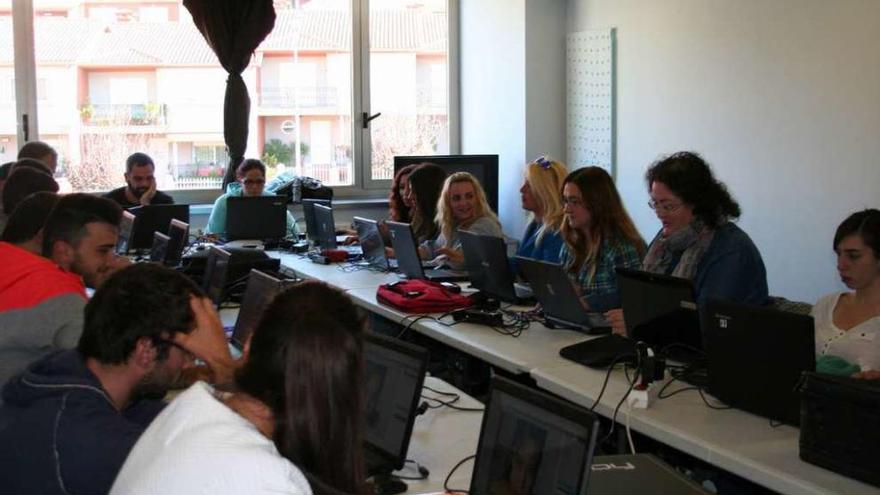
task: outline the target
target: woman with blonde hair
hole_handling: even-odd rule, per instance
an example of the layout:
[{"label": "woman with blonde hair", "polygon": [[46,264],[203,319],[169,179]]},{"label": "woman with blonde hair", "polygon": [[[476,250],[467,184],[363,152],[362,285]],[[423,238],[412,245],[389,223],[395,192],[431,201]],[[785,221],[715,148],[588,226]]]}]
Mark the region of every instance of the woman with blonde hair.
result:
[{"label": "woman with blonde hair", "polygon": [[524,181],[520,189],[523,210],[530,212],[530,220],[516,254],[525,257],[554,263],[558,263],[563,242],[560,231],[564,218],[561,193],[563,182],[567,174],[566,166],[561,162],[544,156],[540,156],[526,165]]},{"label": "woman with blonde hair", "polygon": [[597,167],[586,167],[570,173],[565,179],[563,187],[564,219],[561,231],[565,243],[561,255],[561,260],[570,276],[579,283],[582,294],[591,311],[601,312],[620,307],[615,267],[639,268],[641,258],[645,253],[646,245],[625,209],[611,177],[604,169]]},{"label": "woman with blonde hair", "polygon": [[455,172],[445,180],[437,206],[436,223],[440,228],[440,235],[432,242],[426,242],[422,245],[421,254],[424,259],[432,259],[441,256],[444,263],[454,269],[462,269],[465,265],[458,232],[464,230],[480,235],[504,237],[498,218],[489,206],[483,188],[472,174],[465,172]]}]

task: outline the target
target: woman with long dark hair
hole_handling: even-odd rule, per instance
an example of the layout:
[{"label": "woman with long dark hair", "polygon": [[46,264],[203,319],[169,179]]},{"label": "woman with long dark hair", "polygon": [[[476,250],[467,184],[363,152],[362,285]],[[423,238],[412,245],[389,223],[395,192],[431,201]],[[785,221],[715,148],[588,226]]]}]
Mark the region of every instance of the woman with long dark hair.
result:
[{"label": "woman with long dark hair", "polygon": [[409,222],[411,219],[411,209],[413,205],[409,203],[410,198],[406,195],[407,184],[411,173],[418,165],[412,164],[404,167],[397,171],[394,177],[389,195],[389,216],[390,220],[398,222]]},{"label": "woman with long dark hair", "polygon": [[410,211],[411,215],[411,223],[414,235],[419,243],[435,239],[439,234],[439,228],[435,220],[439,200],[444,182],[447,177],[447,172],[438,165],[430,163],[424,163],[419,165],[409,174],[405,195],[412,206]]},{"label": "woman with long dark hair", "polygon": [[235,392],[221,393],[200,381],[171,402],[143,434],[125,462],[111,493],[126,494],[204,494],[273,493],[303,494],[364,493],[364,474],[362,447],[362,321],[355,306],[343,292],[315,281],[301,283],[278,295],[268,307],[253,334],[241,368],[235,375]]},{"label": "woman with long dark hair", "polygon": [[645,244],[625,209],[611,177],[604,169],[597,167],[585,167],[570,173],[564,180],[562,194],[564,218],[561,231],[564,244],[560,258],[567,271],[580,284],[581,294],[591,311],[603,312],[620,306],[615,268],[619,266],[630,268],[639,266],[641,257],[645,250]]}]

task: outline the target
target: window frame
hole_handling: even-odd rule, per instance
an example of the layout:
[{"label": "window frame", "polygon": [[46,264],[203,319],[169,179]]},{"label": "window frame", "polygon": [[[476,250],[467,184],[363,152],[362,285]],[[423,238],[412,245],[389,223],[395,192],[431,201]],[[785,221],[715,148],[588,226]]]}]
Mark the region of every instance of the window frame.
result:
[{"label": "window frame", "polygon": [[[385,197],[392,180],[373,180],[372,175],[370,128],[363,125],[364,115],[371,115],[369,70],[370,64],[369,23],[369,0],[350,0],[351,11],[352,53],[351,115],[353,184],[349,186],[333,186],[335,196],[347,199],[372,199]],[[33,0],[16,0],[13,4],[12,14],[13,28],[16,121],[18,143],[39,139],[37,103],[38,99],[34,35],[34,15]],[[460,86],[459,71],[460,57],[459,0],[447,0],[447,66],[449,154],[460,154]],[[172,193],[177,201],[195,204],[211,203],[223,192],[219,190],[176,189],[166,191]]]}]

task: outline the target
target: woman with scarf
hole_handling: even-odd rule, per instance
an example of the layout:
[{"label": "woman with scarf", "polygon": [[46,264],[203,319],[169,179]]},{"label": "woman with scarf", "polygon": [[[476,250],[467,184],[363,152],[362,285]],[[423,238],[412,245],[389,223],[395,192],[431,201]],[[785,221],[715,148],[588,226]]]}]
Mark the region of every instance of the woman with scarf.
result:
[{"label": "woman with scarf", "polygon": [[[722,182],[715,179],[708,165],[698,154],[690,152],[678,152],[655,162],[645,174],[651,200],[649,204],[662,224],[662,228],[650,244],[642,265],[642,270],[693,280],[698,305],[703,306],[711,298],[747,304],[762,305],[768,303],[768,291],[765,266],[758,250],[748,235],[732,221],[740,216],[741,210]],[[609,311],[606,315],[617,333],[625,333],[624,316],[620,309]]]}]

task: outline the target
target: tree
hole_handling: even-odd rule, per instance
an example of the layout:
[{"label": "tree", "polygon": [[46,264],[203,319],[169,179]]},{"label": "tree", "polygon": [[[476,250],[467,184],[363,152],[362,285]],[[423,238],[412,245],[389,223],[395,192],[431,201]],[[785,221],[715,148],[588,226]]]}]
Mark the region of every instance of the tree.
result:
[{"label": "tree", "polygon": [[418,115],[384,115],[371,123],[372,129],[372,178],[377,179],[393,179],[393,157],[399,155],[429,155],[438,153],[439,138],[447,129],[446,116]]}]

